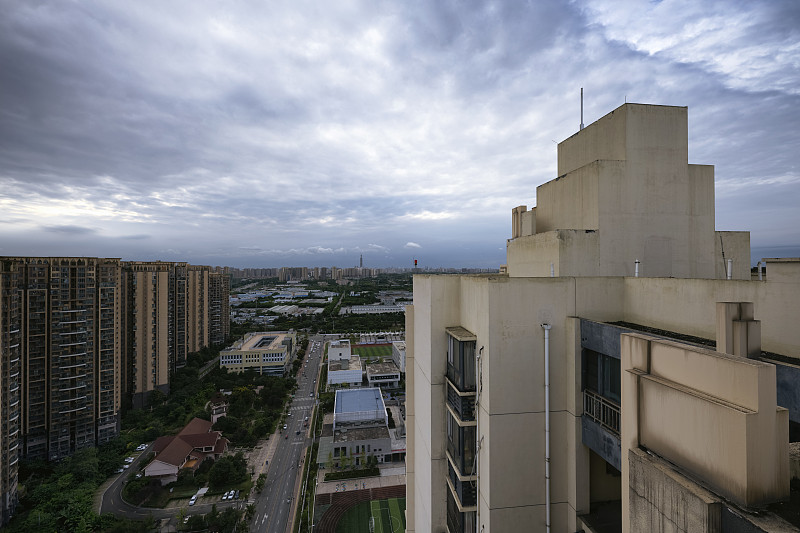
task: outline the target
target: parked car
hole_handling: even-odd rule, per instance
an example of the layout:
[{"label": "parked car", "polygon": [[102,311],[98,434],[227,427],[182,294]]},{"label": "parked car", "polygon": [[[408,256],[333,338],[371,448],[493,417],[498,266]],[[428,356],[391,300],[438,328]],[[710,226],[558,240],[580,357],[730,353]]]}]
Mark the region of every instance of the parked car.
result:
[{"label": "parked car", "polygon": [[193,506],[195,504],[197,499],[197,495],[193,495],[190,499],[189,502],[189,506]]},{"label": "parked car", "polygon": [[234,497],[236,499],[238,499],[240,494],[240,490],[238,488],[235,492]]}]

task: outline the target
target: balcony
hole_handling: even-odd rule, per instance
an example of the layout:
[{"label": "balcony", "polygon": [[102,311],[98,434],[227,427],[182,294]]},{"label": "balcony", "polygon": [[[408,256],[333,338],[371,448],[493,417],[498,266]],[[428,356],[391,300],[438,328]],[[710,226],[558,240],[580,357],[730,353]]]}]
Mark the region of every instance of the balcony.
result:
[{"label": "balcony", "polygon": [[448,379],[447,386],[447,404],[456,416],[462,422],[475,422],[475,393],[461,393]]},{"label": "balcony", "polygon": [[465,511],[460,510],[458,504],[449,489],[447,492],[447,528],[449,533],[471,533],[476,531],[476,511]]},{"label": "balcony", "polygon": [[462,508],[475,507],[477,503],[477,476],[464,477],[460,477],[451,464],[448,463],[448,475],[447,480],[451,490],[457,498],[459,504]]},{"label": "balcony", "polygon": [[473,474],[476,444],[476,426],[458,426],[449,411],[446,415],[447,421],[447,438],[446,449],[448,457],[458,473],[462,476],[469,476]]},{"label": "balcony", "polygon": [[590,390],[584,390],[583,411],[584,415],[597,423],[604,428],[618,436],[620,435],[620,409],[619,405],[604,397]]},{"label": "balcony", "polygon": [[459,392],[472,392],[476,390],[475,356],[476,336],[465,329],[460,327],[446,329],[448,336],[446,376]]}]

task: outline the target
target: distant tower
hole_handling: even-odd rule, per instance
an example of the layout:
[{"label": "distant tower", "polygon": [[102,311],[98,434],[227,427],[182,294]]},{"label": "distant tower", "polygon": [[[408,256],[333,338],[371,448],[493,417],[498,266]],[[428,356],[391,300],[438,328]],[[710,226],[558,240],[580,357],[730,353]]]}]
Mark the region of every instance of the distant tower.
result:
[{"label": "distant tower", "polygon": [[360,258],[359,268],[363,268],[363,253],[362,255],[361,253]]}]

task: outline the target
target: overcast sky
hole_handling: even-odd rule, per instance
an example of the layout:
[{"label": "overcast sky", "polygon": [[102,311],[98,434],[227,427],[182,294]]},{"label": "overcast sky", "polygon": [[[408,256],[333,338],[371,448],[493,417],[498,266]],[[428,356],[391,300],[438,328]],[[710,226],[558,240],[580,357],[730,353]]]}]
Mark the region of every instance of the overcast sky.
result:
[{"label": "overcast sky", "polygon": [[354,266],[362,253],[365,266],[410,266],[416,257],[423,266],[496,267],[505,261],[505,241],[510,235],[512,206],[535,205],[535,187],[556,177],[556,144],[579,130],[580,88],[584,87],[586,125],[626,102],[689,106],[689,162],[716,165],[717,230],[750,230],[753,248],[800,246],[800,1],[609,0],[470,2],[420,1],[112,1],[0,1],[0,255],[91,255],[137,260],[185,260],[195,264],[241,266]]}]

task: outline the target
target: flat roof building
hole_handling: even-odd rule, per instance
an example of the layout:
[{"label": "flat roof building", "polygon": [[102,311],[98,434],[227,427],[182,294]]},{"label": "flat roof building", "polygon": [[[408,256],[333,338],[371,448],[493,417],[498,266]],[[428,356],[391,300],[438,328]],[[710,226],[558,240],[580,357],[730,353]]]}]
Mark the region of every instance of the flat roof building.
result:
[{"label": "flat roof building", "polygon": [[323,433],[321,437],[318,455],[318,463],[338,467],[348,463],[357,466],[365,463],[370,456],[374,456],[379,463],[392,454],[392,441],[388,426],[388,418],[380,389],[374,388],[362,388],[364,389],[336,390],[333,415],[326,415],[323,424]]},{"label": "flat roof building", "polygon": [[246,370],[251,370],[261,374],[280,376],[284,376],[296,345],[296,335],[292,332],[287,333],[269,332],[253,332],[246,335],[232,346],[220,352],[220,367],[236,372],[242,372]]},{"label": "flat roof building", "polygon": [[394,362],[387,362],[371,363],[366,365],[366,374],[369,387],[390,387],[394,388],[399,387],[400,381],[400,372]]}]

